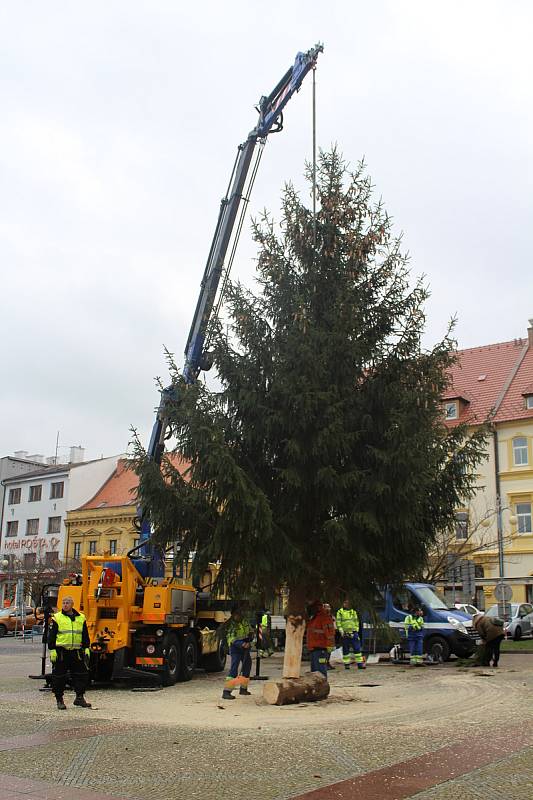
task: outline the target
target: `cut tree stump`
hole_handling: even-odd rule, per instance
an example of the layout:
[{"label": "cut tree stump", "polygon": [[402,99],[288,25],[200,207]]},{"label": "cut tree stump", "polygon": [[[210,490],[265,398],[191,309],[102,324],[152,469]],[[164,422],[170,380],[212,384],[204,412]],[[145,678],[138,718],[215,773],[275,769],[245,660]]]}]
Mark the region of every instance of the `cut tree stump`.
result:
[{"label": "cut tree stump", "polygon": [[284,660],[282,673],[283,678],[296,679],[300,677],[302,654],[303,640],[305,629],[305,621],[303,617],[299,615],[288,615],[286,625],[286,634]]},{"label": "cut tree stump", "polygon": [[330,690],[330,686],[326,678],[320,672],[313,672],[308,675],[295,679],[283,679],[279,681],[269,681],[265,683],[263,691],[263,696],[268,704],[277,705],[282,705],[294,703],[298,703],[303,701],[310,702],[325,699],[329,694]]}]

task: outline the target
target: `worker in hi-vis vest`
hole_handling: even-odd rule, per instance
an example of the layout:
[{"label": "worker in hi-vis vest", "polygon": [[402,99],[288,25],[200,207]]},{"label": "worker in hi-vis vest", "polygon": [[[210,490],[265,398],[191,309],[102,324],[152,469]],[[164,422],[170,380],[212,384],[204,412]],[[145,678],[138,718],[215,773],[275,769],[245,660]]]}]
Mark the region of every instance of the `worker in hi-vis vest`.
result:
[{"label": "worker in hi-vis vest", "polygon": [[232,692],[239,685],[239,695],[250,695],[248,688],[252,663],[250,650],[254,635],[254,630],[248,621],[244,619],[241,611],[237,606],[233,606],[229,620],[219,628],[219,632],[225,635],[231,661],[230,670],[226,678],[222,698],[226,700],[234,699]]},{"label": "worker in hi-vis vest", "polygon": [[272,644],[272,640],[270,632],[270,615],[268,611],[262,614],[259,624],[258,638],[259,640],[259,648],[258,653],[261,658],[270,657],[274,651]]},{"label": "worker in hi-vis vest", "polygon": [[74,705],[89,709],[92,705],[86,701],[84,695],[89,679],[88,663],[90,656],[90,641],[85,616],[73,607],[73,598],[67,596],[62,599],[62,609],[53,615],[48,633],[47,641],[52,667],[51,684],[59,710],[65,710],[64,691],[69,672],[76,695]]},{"label": "worker in hi-vis vest", "polygon": [[408,613],[404,620],[404,625],[407,637],[410,657],[410,664],[415,666],[423,663],[423,658],[424,624],[423,613],[420,608],[410,608]]},{"label": "worker in hi-vis vest", "polygon": [[366,665],[364,658],[361,652],[361,644],[359,636],[359,621],[357,613],[351,606],[349,599],[345,599],[341,608],[337,611],[336,618],[337,629],[341,636],[343,656],[343,661],[345,669],[349,670],[352,661],[356,663],[358,669],[365,669]]}]

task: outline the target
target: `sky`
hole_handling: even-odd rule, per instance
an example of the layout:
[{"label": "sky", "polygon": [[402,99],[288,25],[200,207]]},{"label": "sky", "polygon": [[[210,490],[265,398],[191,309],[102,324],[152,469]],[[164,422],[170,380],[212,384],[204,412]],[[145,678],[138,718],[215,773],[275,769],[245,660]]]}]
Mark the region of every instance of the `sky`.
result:
[{"label": "sky", "polygon": [[[533,49],[530,45],[533,5],[529,1],[423,0],[221,2],[188,3],[168,0],[97,0],[84,4],[61,0],[0,2],[0,333],[1,339],[0,456],[19,450],[53,456],[59,431],[59,457],[66,456],[70,445],[83,445],[89,459],[126,451],[132,425],[147,443],[158,399],[155,376],[167,377],[163,346],[174,352],[180,365],[219,208],[238,146],[257,122],[256,102],[275,87],[299,51],[324,42],[317,70],[317,142],[324,150],[336,143],[352,165],[364,157],[373,182],[409,252],[413,277],[425,275],[432,294],[427,304],[426,346],[443,337],[450,317],[457,315],[456,337],[461,348],[524,337],[533,311],[532,227],[533,213]],[[311,76],[286,108],[284,131],[268,139],[249,210],[255,217],[266,207],[278,219],[283,183],[290,181],[305,194],[304,163],[312,157]],[[254,253],[248,216],[232,275],[253,287]]]}]

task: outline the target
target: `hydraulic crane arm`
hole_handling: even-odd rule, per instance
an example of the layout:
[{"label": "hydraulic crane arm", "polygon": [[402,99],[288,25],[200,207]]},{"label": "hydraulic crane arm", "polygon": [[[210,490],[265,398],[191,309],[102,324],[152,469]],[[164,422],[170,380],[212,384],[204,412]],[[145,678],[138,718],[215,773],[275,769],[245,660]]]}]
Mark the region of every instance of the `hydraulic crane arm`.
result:
[{"label": "hydraulic crane arm", "polygon": [[[226,256],[240,207],[248,200],[245,187],[256,145],[259,140],[265,140],[269,133],[281,130],[283,109],[294,93],[298,91],[307,73],[315,67],[319,53],[323,51],[323,46],[319,44],[305,53],[298,53],[294,63],[267,97],[262,97],[258,104],[259,118],[256,126],[249,134],[245,142],[239,146],[236,160],[226,195],[221,202],[219,216],[201,284],[201,288],[186,345],[183,375],[187,383],[193,383],[202,369],[210,368],[209,357],[205,352],[206,334],[215,303]],[[167,426],[165,409],[173,393],[173,387],[169,387],[162,392],[160,405],[147,452],[149,457],[160,464]]]},{"label": "hydraulic crane arm", "polygon": [[[239,148],[227,192],[221,203],[218,220],[201,283],[200,292],[187,341],[183,374],[185,381],[190,384],[195,382],[201,369],[210,368],[210,357],[206,347],[208,328],[215,306],[220,304],[225,283],[223,279],[221,294],[218,289],[223,275],[227,279],[241,226],[260,158],[260,151],[251,174],[250,169],[257,143],[262,146],[269,134],[280,131],[283,126],[283,110],[291,98],[299,89],[307,73],[315,67],[319,53],[323,51],[323,46],[319,44],[305,53],[299,52],[293,64],[268,96],[261,97],[257,107],[259,118],[257,124]],[[170,386],[162,391],[160,402],[147,451],[148,456],[157,463],[161,462],[168,425],[168,405],[175,395],[176,387]],[[141,544],[150,536],[150,524],[145,510],[140,508],[141,530]],[[240,211],[240,216],[229,264],[225,267],[226,257]],[[148,556],[146,546],[140,545],[142,556]]]}]

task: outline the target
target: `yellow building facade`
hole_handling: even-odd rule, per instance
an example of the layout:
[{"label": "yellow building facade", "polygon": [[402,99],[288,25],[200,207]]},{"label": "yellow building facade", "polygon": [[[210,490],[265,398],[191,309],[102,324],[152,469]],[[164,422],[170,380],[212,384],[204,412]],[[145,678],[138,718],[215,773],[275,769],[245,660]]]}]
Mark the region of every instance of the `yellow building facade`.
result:
[{"label": "yellow building facade", "polygon": [[67,531],[67,546],[68,558],[79,561],[82,555],[125,554],[138,543],[139,534],[134,525],[136,509],[126,506],[120,506],[114,508],[78,510],[68,512],[66,521]]},{"label": "yellow building facade", "polygon": [[[468,598],[481,608],[488,608],[496,602],[494,586],[503,579],[512,589],[512,603],[533,602],[533,321],[529,321],[528,338],[460,351],[458,361],[451,373],[451,387],[443,399],[448,423],[451,427],[461,421],[473,426],[490,419],[490,433],[485,460],[478,467],[477,492],[468,505],[458,511],[474,532],[471,558],[477,566],[476,597]],[[457,539],[466,534],[458,526]]]}]

